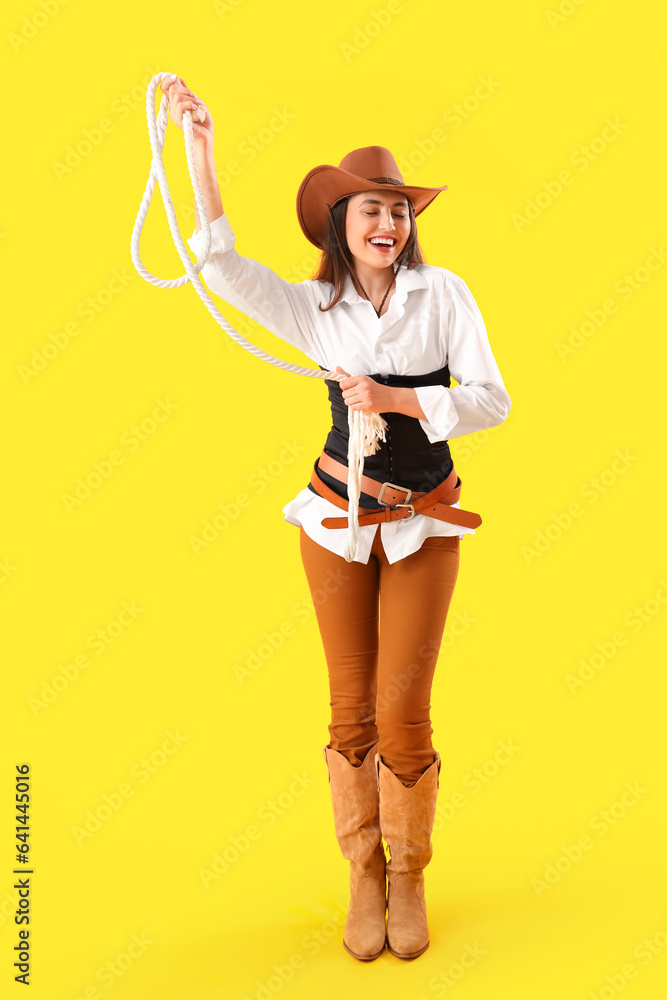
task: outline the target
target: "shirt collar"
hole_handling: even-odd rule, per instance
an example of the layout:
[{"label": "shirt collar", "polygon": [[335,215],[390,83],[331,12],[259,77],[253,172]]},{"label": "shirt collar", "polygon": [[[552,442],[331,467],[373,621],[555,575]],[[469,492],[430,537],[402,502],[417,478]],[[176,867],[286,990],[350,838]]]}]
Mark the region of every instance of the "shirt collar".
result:
[{"label": "shirt collar", "polygon": [[[393,299],[395,296],[402,305],[407,297],[408,292],[415,289],[428,287],[428,280],[415,268],[409,269],[402,264],[396,275],[396,287]],[[367,302],[357,291],[351,277],[347,274],[342,295],[339,301],[345,301],[349,303]]]}]

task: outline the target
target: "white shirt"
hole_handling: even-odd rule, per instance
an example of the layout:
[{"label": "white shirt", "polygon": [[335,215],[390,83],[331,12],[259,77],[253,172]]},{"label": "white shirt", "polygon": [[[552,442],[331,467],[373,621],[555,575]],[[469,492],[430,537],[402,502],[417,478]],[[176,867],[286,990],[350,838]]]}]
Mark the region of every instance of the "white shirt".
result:
[{"label": "white shirt", "polygon": [[[403,265],[396,274],[396,284],[386,312],[379,318],[370,302],[360,296],[348,274],[343,296],[331,310],[322,313],[317,306],[328,304],[334,286],[307,278],[296,284],[281,278],[267,266],[239,254],[235,247],[235,236],[225,213],[211,223],[212,249],[200,273],[210,290],[323,367],[334,371],[338,365],[351,374],[418,375],[436,371],[447,366],[457,386],[430,385],[414,389],[426,419],[419,421],[430,442],[445,441],[497,425],[507,418],[511,404],[493,354],[479,309],[463,278],[444,268],[423,264],[409,270]],[[377,527],[390,564],[418,550],[428,535],[475,534],[474,529],[417,514],[413,518],[359,527],[356,561],[367,563]],[[282,509],[287,522],[302,527],[313,540],[342,556],[348,528],[324,528],[322,518],[345,516],[345,512],[306,487]],[[186,241],[195,255],[200,251],[201,230]]]}]

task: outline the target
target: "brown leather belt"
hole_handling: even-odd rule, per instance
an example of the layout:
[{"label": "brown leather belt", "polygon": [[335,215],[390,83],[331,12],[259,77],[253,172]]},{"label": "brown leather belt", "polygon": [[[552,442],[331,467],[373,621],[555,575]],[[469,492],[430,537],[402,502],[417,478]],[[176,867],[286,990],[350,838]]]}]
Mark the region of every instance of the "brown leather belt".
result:
[{"label": "brown leather belt", "polygon": [[[455,524],[473,528],[477,527],[483,522],[479,514],[450,506],[459,500],[462,483],[453,468],[447,478],[434,489],[426,493],[412,491],[407,488],[386,482],[381,483],[363,474],[361,481],[361,491],[377,498],[383,509],[371,509],[359,507],[358,525],[373,524],[411,518],[418,513]],[[347,512],[348,501],[338,496],[318,475],[317,468],[336,479],[347,484],[349,471],[347,465],[336,460],[323,451],[314,465],[310,483],[318,494]],[[342,528],[347,526],[347,517],[329,517],[322,520],[322,526],[329,528]]]}]

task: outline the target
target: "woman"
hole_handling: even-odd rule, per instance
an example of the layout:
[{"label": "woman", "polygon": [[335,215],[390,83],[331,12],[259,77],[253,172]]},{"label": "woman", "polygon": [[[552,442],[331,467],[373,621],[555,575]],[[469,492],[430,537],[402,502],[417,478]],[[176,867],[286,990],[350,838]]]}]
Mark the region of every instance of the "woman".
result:
[{"label": "woman", "polygon": [[[213,121],[207,108],[180,79],[162,81],[172,118],[181,129],[184,109],[204,108],[205,120],[193,124],[197,164],[211,224],[211,253],[201,273],[210,289],[317,362],[322,369],[346,375],[340,382],[327,381],[333,424],[308,486],[284,507],[285,520],[300,527],[300,552],[314,601],[328,668],[331,699],[330,743],[322,749],[328,769],[336,835],[344,857],[350,861],[350,899],[343,940],[348,953],[365,962],[379,957],[386,945],[398,958],[414,959],[429,947],[423,872],[431,857],[440,757],[431,742],[430,697],[433,676],[458,571],[460,542],[482,519],[458,506],[459,485],[446,440],[500,424],[509,414],[510,400],[493,356],[480,312],[465,282],[449,270],[424,264],[414,220],[443,189],[405,185],[390,150],[375,145],[352,151],[338,165],[314,167],[305,177],[297,194],[297,215],[305,236],[323,252],[318,275],[299,283],[286,282],[264,265],[239,255],[220,198],[213,152]],[[388,425],[377,453],[365,459],[355,560],[346,562],[348,408],[381,412]],[[197,254],[201,219],[195,207],[195,235],[187,242]],[[459,384],[450,389],[450,372]],[[386,861],[383,837],[391,855]]]}]

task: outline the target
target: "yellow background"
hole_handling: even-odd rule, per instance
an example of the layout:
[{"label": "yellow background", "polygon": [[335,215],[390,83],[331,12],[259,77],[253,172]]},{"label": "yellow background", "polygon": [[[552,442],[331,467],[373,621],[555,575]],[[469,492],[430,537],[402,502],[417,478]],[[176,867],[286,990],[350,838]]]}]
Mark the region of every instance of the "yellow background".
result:
[{"label": "yellow background", "polygon": [[[667,600],[663,488],[664,266],[656,266],[664,239],[664,36],[652,5],[586,2],[538,2],[454,4],[423,0],[282,4],[259,0],[187,5],[24,0],[3,13],[4,146],[0,251],[4,276],[2,602],[4,656],[0,968],[3,996],[25,995],[14,981],[14,765],[28,761],[32,774],[32,997],[37,998],[339,998],[518,998],[663,997],[667,977],[665,874],[664,626]],[[411,167],[411,183],[450,186],[418,220],[426,260],[463,276],[480,307],[513,407],[504,426],[451,444],[468,508],[482,512],[483,528],[462,542],[461,570],[433,690],[434,744],[443,759],[432,863],[425,874],[432,946],[418,961],[355,962],[341,947],[349,868],[335,842],[323,751],[329,718],[327,672],[298,551],[298,529],[283,521],[281,507],[305,486],[330,424],[324,387],[264,364],[230,342],[189,287],[163,291],[143,281],[132,265],[129,240],[151,165],[144,92],[155,72],[176,72],[206,101],[215,119],[217,166],[237,158],[243,170],[220,190],[241,251],[296,281],[312,274],[316,255],[295,220],[295,192],[307,170],[365,144],[384,144]],[[184,273],[156,190],[140,248],[147,268],[163,278]],[[170,122],[164,158],[183,237],[193,232],[193,202],[181,132]],[[312,367],[306,358],[215,298],[227,320],[268,351]],[[125,459],[70,514],[62,498],[116,449]],[[190,539],[241,492],[251,500],[198,556]],[[24,369],[73,322],[79,329],[27,380]],[[171,400],[173,411],[133,445],[132,428],[149,419],[159,400]],[[87,133],[99,139],[71,170],[59,166]],[[226,853],[230,865],[205,887],[203,873]],[[281,131],[265,132],[277,108],[293,116]],[[105,818],[88,838],[76,833],[95,811]],[[99,652],[87,643],[99,628],[114,639]],[[501,765],[493,762],[501,741],[518,749]],[[267,141],[252,160],[246,142],[261,133]],[[492,93],[475,97],[481,79],[494,81]],[[254,653],[259,667],[237,678]]]}]

